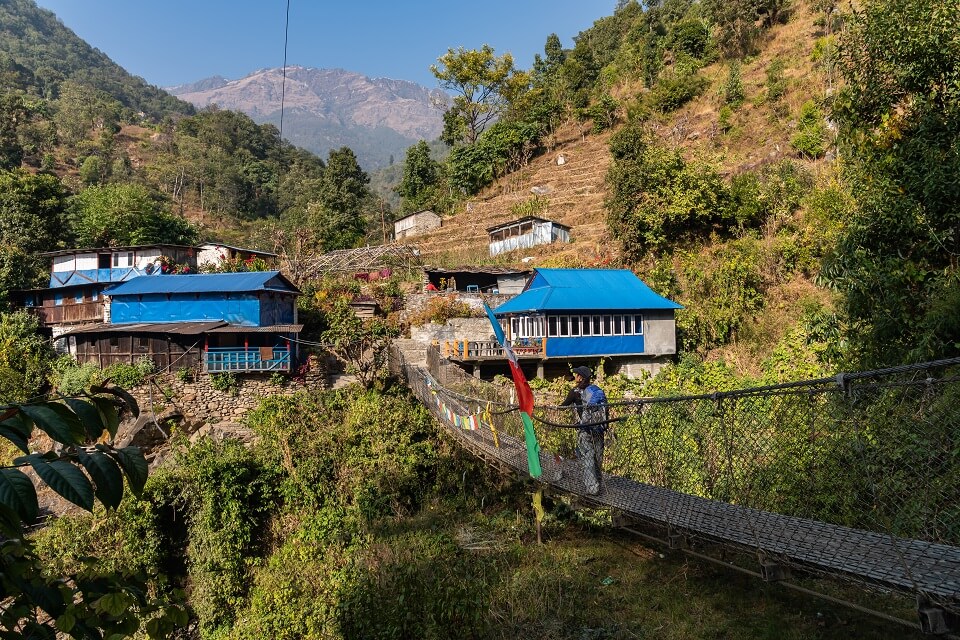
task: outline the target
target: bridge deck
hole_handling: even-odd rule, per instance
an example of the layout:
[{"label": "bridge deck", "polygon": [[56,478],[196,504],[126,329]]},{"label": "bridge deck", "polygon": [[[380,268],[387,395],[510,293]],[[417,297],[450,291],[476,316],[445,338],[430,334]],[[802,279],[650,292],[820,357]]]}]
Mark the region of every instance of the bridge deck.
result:
[{"label": "bridge deck", "polygon": [[[586,497],[597,504],[619,510],[633,517],[669,527],[672,531],[762,553],[774,562],[778,560],[811,569],[843,574],[858,580],[905,592],[930,596],[942,602],[960,603],[960,548],[917,540],[903,539],[883,534],[773,513],[689,495],[604,473],[605,489],[600,496],[586,496],[581,467],[574,459],[560,462],[560,476],[552,455],[541,452],[542,482],[565,492]],[[425,405],[453,435],[476,454],[491,461],[506,465],[521,473],[528,473],[526,449],[522,441],[508,435],[500,435],[498,447],[489,432],[464,430],[450,425],[429,401]]]}]

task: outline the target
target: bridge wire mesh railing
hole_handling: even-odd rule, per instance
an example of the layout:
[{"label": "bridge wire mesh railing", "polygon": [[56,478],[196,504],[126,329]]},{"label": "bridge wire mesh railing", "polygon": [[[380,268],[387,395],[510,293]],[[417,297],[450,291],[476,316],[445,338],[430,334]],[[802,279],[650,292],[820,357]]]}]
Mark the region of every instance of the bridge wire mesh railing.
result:
[{"label": "bridge wire mesh railing", "polygon": [[[608,490],[620,478],[667,491],[640,493],[634,498],[644,514],[655,512],[654,521],[683,530],[683,534],[746,548],[767,561],[915,595],[956,615],[960,614],[960,359],[764,387],[695,396],[639,399],[610,403],[604,462]],[[502,388],[474,380],[442,387],[420,368],[406,366],[409,385],[467,446],[483,457],[525,472],[526,464],[522,425],[514,404]],[[540,405],[534,410],[545,482],[551,480],[558,453],[563,466],[575,460],[576,416],[572,408]]]}]

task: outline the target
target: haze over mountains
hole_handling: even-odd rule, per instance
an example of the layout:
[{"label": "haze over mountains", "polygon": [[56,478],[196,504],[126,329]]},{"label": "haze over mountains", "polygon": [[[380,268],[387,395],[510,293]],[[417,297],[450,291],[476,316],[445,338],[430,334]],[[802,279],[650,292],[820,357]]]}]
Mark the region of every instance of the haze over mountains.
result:
[{"label": "haze over mountains", "polygon": [[330,149],[348,146],[354,150],[361,165],[368,171],[388,166],[392,161],[402,161],[407,148],[421,139],[434,140],[442,131],[442,110],[433,106],[445,97],[443,93],[408,81],[383,78],[369,78],[361,74],[340,69],[319,69],[296,66],[287,68],[285,90],[283,86],[283,72],[280,68],[259,70],[241,79],[231,80],[216,76],[188,84],[167,88],[168,92],[200,108],[213,105],[245,113],[259,123],[280,124],[281,93],[284,102],[283,135],[290,142],[324,157]]}]

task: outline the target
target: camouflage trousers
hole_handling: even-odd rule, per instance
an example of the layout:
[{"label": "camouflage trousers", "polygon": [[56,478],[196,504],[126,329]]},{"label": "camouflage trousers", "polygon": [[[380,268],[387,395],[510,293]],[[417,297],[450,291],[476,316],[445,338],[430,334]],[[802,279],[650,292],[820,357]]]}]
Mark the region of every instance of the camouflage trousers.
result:
[{"label": "camouflage trousers", "polygon": [[583,466],[583,477],[586,493],[590,495],[597,495],[603,490],[602,469],[602,463],[604,448],[604,435],[603,431],[593,432],[581,428],[577,433],[577,454]]}]

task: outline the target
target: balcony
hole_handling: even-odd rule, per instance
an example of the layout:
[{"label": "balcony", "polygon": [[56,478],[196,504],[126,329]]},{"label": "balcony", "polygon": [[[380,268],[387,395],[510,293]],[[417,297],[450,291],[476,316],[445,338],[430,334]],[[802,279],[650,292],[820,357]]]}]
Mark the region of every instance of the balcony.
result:
[{"label": "balcony", "polygon": [[[440,346],[440,353],[448,359],[464,362],[499,360],[507,359],[504,350],[497,341],[477,341],[456,340],[443,342]],[[528,339],[519,339],[513,342],[512,346],[514,353],[518,359],[530,358],[535,359],[546,358],[546,338],[530,338]]]},{"label": "balcony", "polygon": [[26,306],[27,311],[37,316],[41,325],[46,327],[64,324],[77,324],[87,322],[104,322],[104,304],[101,300],[92,302],[72,303],[54,306]]},{"label": "balcony", "polygon": [[208,373],[229,372],[289,372],[291,368],[291,355],[288,347],[249,347],[247,348],[210,348],[204,354],[204,371]]}]

